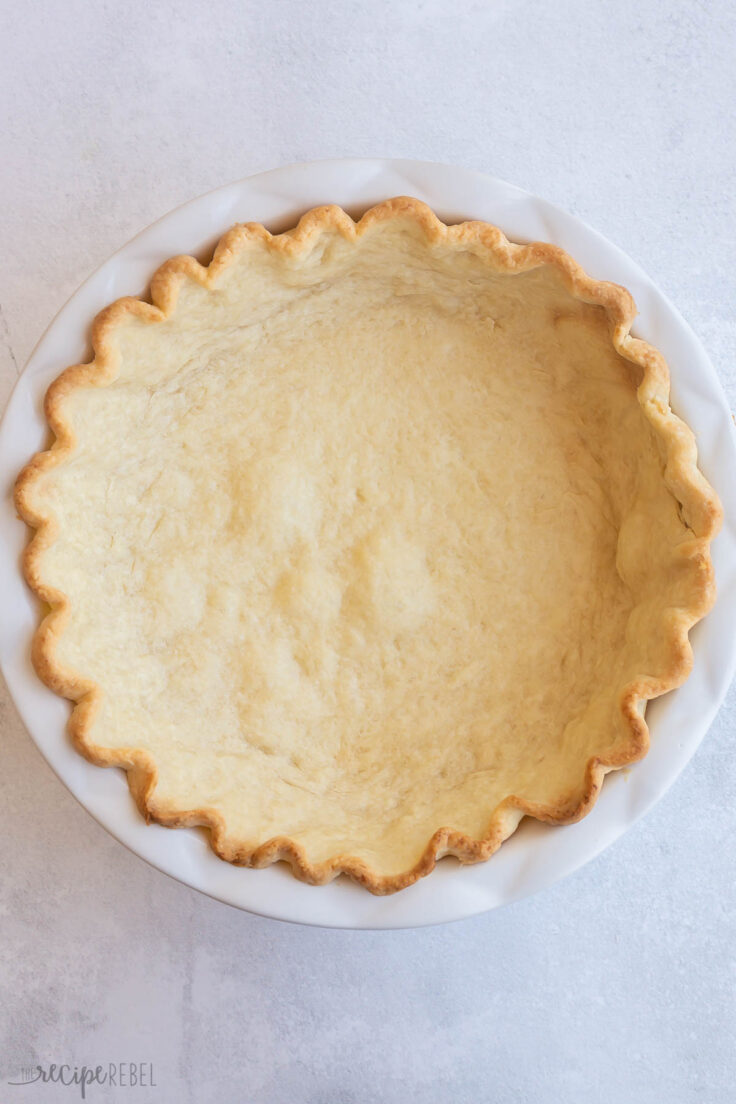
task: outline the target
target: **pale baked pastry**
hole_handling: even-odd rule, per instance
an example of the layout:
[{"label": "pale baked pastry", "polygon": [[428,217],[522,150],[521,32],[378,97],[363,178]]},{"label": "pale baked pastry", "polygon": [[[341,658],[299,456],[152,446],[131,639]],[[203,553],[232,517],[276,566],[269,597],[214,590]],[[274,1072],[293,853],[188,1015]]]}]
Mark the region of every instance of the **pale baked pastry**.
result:
[{"label": "pale baked pastry", "polygon": [[238,225],[223,237],[208,268],[186,256],[169,261],[153,276],[150,304],[130,297],[110,305],[94,322],[92,363],[70,368],[50,387],[45,407],[55,444],[32,461],[19,478],[16,503],[35,533],[24,560],[28,582],[48,607],[32,649],[38,673],[51,688],[75,702],[70,728],[78,749],[96,764],[123,766],[144,816],[169,825],[208,825],[216,854],[232,862],[259,867],[285,858],[300,878],[320,884],[345,871],[376,894],[407,887],[448,853],[467,863],[487,859],[527,814],[554,823],[571,822],[591,810],[605,773],[644,756],[648,740],[644,703],[683,682],[692,664],[687,630],[709,609],[715,593],[708,544],[721,520],[717,498],[697,469],[694,436],[668,407],[668,370],[659,352],[628,334],[636,308],[625,289],[590,279],[571,258],[550,244],[515,245],[484,222],[445,226],[419,201],[403,198],[380,204],[355,223],[336,206],[312,210],[292,232],[272,237],[261,225]]}]

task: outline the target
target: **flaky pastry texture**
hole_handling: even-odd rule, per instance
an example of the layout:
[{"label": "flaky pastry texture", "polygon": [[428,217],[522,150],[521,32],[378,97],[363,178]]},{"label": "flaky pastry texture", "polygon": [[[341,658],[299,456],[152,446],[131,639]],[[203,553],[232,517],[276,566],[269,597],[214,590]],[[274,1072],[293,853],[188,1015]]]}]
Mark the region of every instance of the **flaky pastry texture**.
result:
[{"label": "flaky pastry texture", "polygon": [[92,326],[93,360],[65,370],[47,392],[45,411],[54,439],[19,475],[15,496],[20,515],[35,531],[24,558],[25,577],[46,608],[33,642],[33,663],[45,684],[74,703],[69,728],[77,749],[96,765],[123,767],[142,815],[167,826],[206,826],[215,853],[229,862],[257,868],[285,859],[299,878],[319,886],[344,872],[375,894],[388,894],[413,884],[447,854],[467,864],[488,859],[527,815],[556,825],[578,820],[592,808],[606,773],[642,758],[648,748],[645,702],[683,683],[692,665],[688,631],[707,612],[716,596],[709,547],[722,518],[718,499],[698,469],[694,434],[669,408],[669,371],[659,351],[629,333],[636,309],[626,289],[590,278],[570,256],[550,244],[513,245],[498,228],[479,221],[446,226],[419,200],[397,197],[370,209],[357,223],[335,205],[310,210],[288,233],[272,235],[260,224],[237,225],[224,235],[207,267],[187,255],[165,262],[152,279],[149,301],[124,297],[101,312]]}]

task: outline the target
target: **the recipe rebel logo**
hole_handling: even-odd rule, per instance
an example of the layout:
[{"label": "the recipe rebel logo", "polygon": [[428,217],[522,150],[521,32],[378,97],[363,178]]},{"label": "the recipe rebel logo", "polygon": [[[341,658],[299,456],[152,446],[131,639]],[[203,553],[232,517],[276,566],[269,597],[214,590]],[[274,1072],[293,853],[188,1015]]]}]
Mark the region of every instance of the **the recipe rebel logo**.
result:
[{"label": "the recipe rebel logo", "polygon": [[62,1085],[70,1088],[76,1086],[83,1100],[87,1099],[87,1090],[94,1086],[137,1089],[136,1088],[157,1088],[154,1073],[153,1064],[149,1062],[114,1062],[94,1066],[51,1063],[47,1066],[37,1065],[21,1068],[16,1076],[7,1082],[11,1086],[26,1086],[32,1084]]}]

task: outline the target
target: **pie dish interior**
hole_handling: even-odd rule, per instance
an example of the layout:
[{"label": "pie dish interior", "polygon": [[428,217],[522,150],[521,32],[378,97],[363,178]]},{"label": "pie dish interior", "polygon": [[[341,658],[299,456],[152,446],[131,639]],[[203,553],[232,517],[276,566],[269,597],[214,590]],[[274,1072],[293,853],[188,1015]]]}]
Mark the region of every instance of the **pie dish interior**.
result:
[{"label": "pie dish interior", "polygon": [[447,227],[417,200],[398,199],[375,207],[356,224],[334,206],[310,212],[289,234],[272,237],[260,225],[237,226],[223,238],[209,267],[178,257],[155,274],[150,304],[128,298],[112,305],[95,320],[93,363],[68,369],[51,388],[45,409],[56,441],[21,474],[16,497],[22,515],[38,530],[24,561],[29,582],[49,607],[33,644],[36,669],[54,690],[76,701],[70,728],[80,750],[97,763],[124,766],[141,811],[164,824],[207,824],[217,854],[233,862],[260,866],[284,857],[305,880],[321,884],[344,870],[376,893],[392,892],[428,872],[444,853],[472,862],[488,858],[526,814],[562,824],[590,810],[607,770],[632,762],[646,752],[645,701],[681,683],[691,666],[688,630],[708,609],[715,595],[708,546],[721,518],[716,496],[698,471],[692,432],[669,410],[668,369],[655,349],[628,336],[635,309],[624,289],[592,280],[552,245],[516,246],[487,223]]}]

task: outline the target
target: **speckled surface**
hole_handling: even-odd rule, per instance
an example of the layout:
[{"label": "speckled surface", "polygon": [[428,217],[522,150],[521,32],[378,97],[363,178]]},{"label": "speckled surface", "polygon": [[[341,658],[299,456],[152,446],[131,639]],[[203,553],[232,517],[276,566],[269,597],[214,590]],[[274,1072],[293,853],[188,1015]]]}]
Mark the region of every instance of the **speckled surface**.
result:
[{"label": "speckled surface", "polygon": [[[78,1086],[5,1086],[27,1065],[153,1062],[156,1089],[88,1088],[89,1100],[271,1104],[445,1104],[593,1101],[603,1104],[730,1104],[736,1096],[736,918],[735,779],[736,695],[733,690],[705,742],[683,776],[651,814],[592,864],[546,893],[484,917],[440,928],[393,933],[324,932],[261,920],[206,899],[149,868],[108,836],[67,793],[35,750],[4,691],[0,703],[3,756],[0,801],[5,858],[0,868],[0,1099],[43,1103],[79,1099]],[[0,136],[4,263],[0,275],[0,405],[45,325],[83,278],[124,241],[170,208],[218,184],[286,162],[340,155],[391,155],[455,162],[489,172],[548,198],[585,219],[633,256],[669,295],[702,339],[736,408],[736,216],[732,194],[736,160],[736,10],[725,0],[702,6],[668,0],[625,0],[615,5],[568,2],[291,2],[118,6],[71,1],[62,8],[33,3],[3,13],[2,103],[10,109]]]}]

